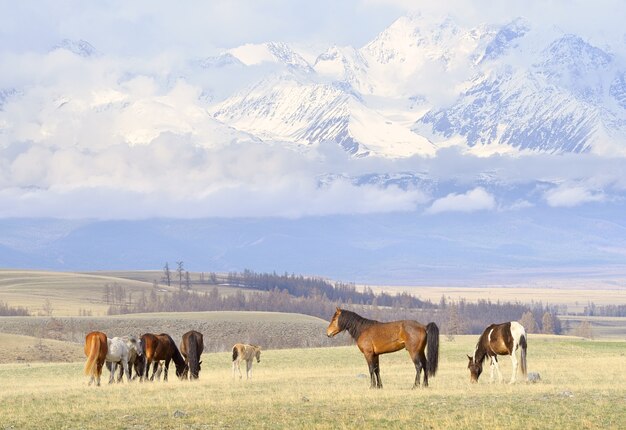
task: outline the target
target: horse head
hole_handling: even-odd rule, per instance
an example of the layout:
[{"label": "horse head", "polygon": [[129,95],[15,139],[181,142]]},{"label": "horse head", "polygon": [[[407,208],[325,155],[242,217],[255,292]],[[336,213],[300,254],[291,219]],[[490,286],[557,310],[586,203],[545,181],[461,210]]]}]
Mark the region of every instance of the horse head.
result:
[{"label": "horse head", "polygon": [[341,314],[341,310],[338,306],[333,316],[327,329],[327,336],[329,337],[333,337],[339,333],[343,330],[340,326],[339,323],[339,319]]},{"label": "horse head", "polygon": [[483,364],[482,360],[478,362],[475,361],[474,357],[467,355],[468,361],[468,368],[470,371],[470,377],[471,382],[477,383],[479,377],[482,372],[482,364]]}]

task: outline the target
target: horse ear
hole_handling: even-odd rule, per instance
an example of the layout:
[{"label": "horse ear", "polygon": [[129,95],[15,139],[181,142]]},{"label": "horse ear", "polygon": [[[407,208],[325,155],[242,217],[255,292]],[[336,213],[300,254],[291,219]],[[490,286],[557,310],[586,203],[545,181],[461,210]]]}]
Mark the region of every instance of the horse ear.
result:
[{"label": "horse ear", "polygon": [[337,305],[336,310],[336,311],[340,313],[341,311],[341,310]]},{"label": "horse ear", "polygon": [[471,356],[467,355],[468,360],[471,362],[473,359]]}]

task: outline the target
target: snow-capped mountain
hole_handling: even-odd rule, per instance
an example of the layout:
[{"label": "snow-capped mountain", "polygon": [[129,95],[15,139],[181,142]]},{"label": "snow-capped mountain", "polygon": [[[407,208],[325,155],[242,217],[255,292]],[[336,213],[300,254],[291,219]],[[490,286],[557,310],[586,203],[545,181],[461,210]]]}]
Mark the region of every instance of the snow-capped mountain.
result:
[{"label": "snow-capped mountain", "polygon": [[220,120],[238,129],[244,130],[265,140],[280,141],[288,141],[306,145],[325,142],[335,142],[343,147],[347,152],[359,156],[371,155],[406,156],[416,154],[433,155],[435,151],[433,145],[426,139],[397,124],[390,121],[380,114],[364,105],[363,101],[346,85],[303,82],[292,76],[281,76],[260,83],[248,91],[229,99],[216,107],[215,117]]},{"label": "snow-capped mountain", "polygon": [[435,153],[437,146],[462,145],[477,153],[526,150],[554,153],[626,151],[626,76],[623,57],[593,45],[578,36],[537,28],[522,17],[500,27],[486,24],[471,28],[462,27],[450,17],[437,21],[415,15],[400,18],[361,48],[332,46],[310,65],[285,44],[247,45],[227,53],[248,66],[264,61],[285,65],[280,78],[264,79],[210,108],[217,119],[261,138],[308,144],[333,140],[354,155],[404,156]]},{"label": "snow-capped mountain", "polygon": [[[419,14],[401,17],[361,47],[331,46],[315,57],[281,41],[242,45],[205,58],[187,59],[180,68],[149,75],[137,64],[114,80],[104,76],[108,88],[79,88],[69,80],[52,89],[0,88],[0,109],[10,97],[31,97],[49,114],[46,130],[68,130],[68,124],[111,123],[112,136],[133,144],[149,142],[163,133],[188,134],[208,143],[256,140],[280,142],[298,146],[334,142],[353,156],[409,157],[435,155],[440,148],[455,146],[482,155],[501,152],[535,151],[553,153],[569,152],[626,153],[626,73],[625,40],[598,43],[518,18],[504,25],[487,23],[471,27],[463,25],[450,16],[436,20]],[[52,52],[62,50],[73,54],[82,67],[109,60],[86,40],[65,40],[53,47]],[[58,76],[71,76],[71,68]]]}]

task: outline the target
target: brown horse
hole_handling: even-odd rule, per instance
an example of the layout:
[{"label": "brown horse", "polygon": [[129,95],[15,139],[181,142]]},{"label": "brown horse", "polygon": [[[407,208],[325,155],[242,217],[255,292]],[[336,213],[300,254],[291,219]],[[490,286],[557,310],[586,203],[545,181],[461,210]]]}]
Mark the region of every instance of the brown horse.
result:
[{"label": "brown horse", "polygon": [[512,362],[512,374],[510,384],[515,382],[518,369],[518,362],[516,356],[516,352],[521,346],[521,367],[523,375],[527,377],[527,337],[524,327],[515,321],[498,324],[493,324],[487,327],[478,340],[473,356],[468,356],[468,368],[470,371],[470,377],[472,382],[478,382],[479,377],[482,372],[483,363],[489,356],[490,360],[490,378],[493,383],[494,377],[494,369],[498,374],[499,381],[502,382],[502,376],[499,369],[497,355],[510,355]]},{"label": "brown horse", "polygon": [[189,379],[198,379],[201,368],[201,364],[200,357],[204,348],[203,339],[203,335],[197,331],[191,330],[183,335],[180,351],[185,360],[186,366],[181,379],[187,379],[189,373]]},{"label": "brown horse", "polygon": [[[364,318],[357,314],[337,307],[335,312],[327,329],[327,336],[332,337],[344,330],[348,331],[365,357],[369,368],[371,383],[371,388],[382,388],[379,365],[379,355],[404,349],[408,351],[416,369],[416,375],[413,388],[420,386],[420,372],[424,370],[423,386],[428,387],[428,376],[435,376],[438,366],[439,332],[438,326],[432,322],[425,326],[415,321],[405,320],[384,323]],[[426,347],[428,355],[425,354]]]},{"label": "brown horse", "polygon": [[89,386],[95,381],[97,386],[100,386],[100,381],[102,370],[108,351],[107,340],[107,335],[101,332],[95,331],[87,334],[85,340],[84,352],[87,357],[87,360],[84,367],[84,373],[90,377]]},{"label": "brown horse", "polygon": [[147,333],[141,336],[141,341],[145,358],[145,363],[144,378],[148,378],[150,364],[154,363],[152,375],[149,380],[153,380],[160,360],[165,360],[164,375],[164,381],[168,381],[168,372],[170,361],[173,360],[176,367],[176,375],[181,379],[186,366],[185,361],[172,338],[167,334],[162,333],[158,335]]}]

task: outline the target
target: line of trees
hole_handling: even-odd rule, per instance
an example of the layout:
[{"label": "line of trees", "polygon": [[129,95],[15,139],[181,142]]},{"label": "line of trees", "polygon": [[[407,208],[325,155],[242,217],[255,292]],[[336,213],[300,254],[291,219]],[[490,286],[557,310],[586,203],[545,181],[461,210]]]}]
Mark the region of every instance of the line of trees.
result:
[{"label": "line of trees", "polygon": [[597,305],[593,302],[589,302],[587,306],[584,307],[583,315],[588,316],[595,316],[618,317],[626,317],[626,304],[614,305]]},{"label": "line of trees", "polygon": [[13,307],[4,302],[0,301],[0,316],[29,316],[30,314],[27,308],[21,306]]},{"label": "line of trees", "polygon": [[[529,332],[539,332],[560,333],[561,327],[555,311],[549,307],[536,303],[531,306],[515,303],[496,303],[486,300],[470,303],[463,300],[447,303],[444,298],[437,306],[428,301],[426,306],[413,306],[415,302],[410,295],[391,296],[391,306],[380,306],[375,302],[383,294],[375,294],[373,299],[356,303],[351,301],[331,300],[325,293],[315,290],[306,295],[296,296],[287,290],[276,287],[268,290],[239,291],[230,295],[221,295],[216,287],[205,293],[181,290],[171,293],[157,294],[156,283],[149,293],[143,292],[133,303],[114,304],[109,307],[108,314],[164,312],[218,311],[266,311],[299,313],[327,319],[332,315],[336,306],[346,307],[352,309],[369,318],[384,321],[403,319],[413,319],[426,323],[434,320],[448,335],[481,333],[490,323],[517,320],[531,317],[535,325],[531,325]],[[293,282],[292,276],[286,275],[286,279]],[[308,282],[307,278],[301,278],[304,283]],[[298,286],[297,291],[304,291]],[[335,296],[330,290],[331,296]]]}]

